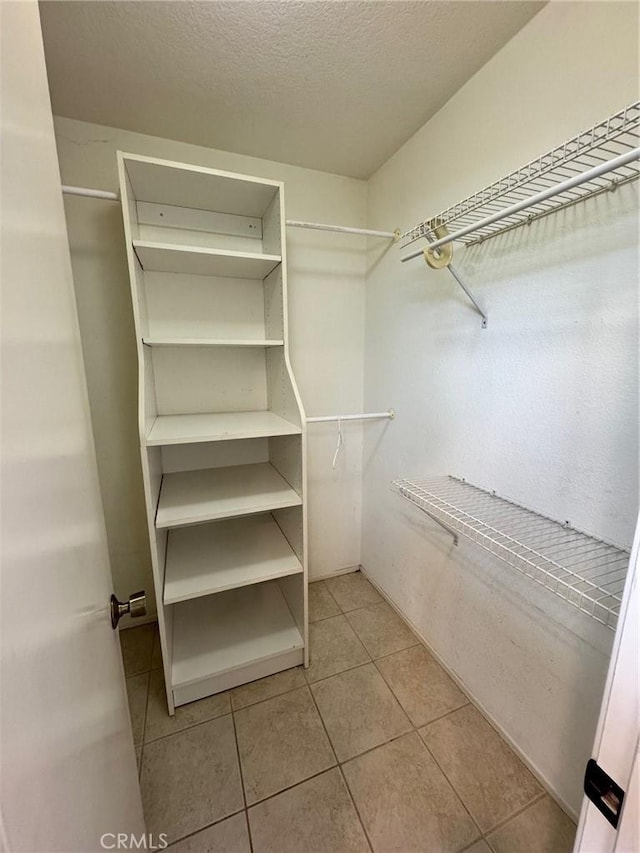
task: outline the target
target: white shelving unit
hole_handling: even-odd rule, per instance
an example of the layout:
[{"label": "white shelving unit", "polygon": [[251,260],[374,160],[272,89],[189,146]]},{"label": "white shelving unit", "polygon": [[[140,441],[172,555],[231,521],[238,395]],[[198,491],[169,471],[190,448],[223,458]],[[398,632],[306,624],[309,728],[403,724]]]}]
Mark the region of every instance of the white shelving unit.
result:
[{"label": "white shelving unit", "polygon": [[169,713],[180,705],[298,664],[308,665],[306,477],[306,420],[289,362],[283,185],[275,182],[119,152],[120,187],[138,347],[140,444],[159,627]]}]

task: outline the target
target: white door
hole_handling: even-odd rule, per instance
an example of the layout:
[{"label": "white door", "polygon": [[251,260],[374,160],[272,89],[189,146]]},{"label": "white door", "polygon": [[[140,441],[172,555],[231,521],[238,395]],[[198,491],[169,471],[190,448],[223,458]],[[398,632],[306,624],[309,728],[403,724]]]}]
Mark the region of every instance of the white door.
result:
[{"label": "white door", "polygon": [[111,582],[72,282],[71,270],[37,2],[0,2],[1,74],[1,439],[1,492],[0,849],[17,852],[98,851],[114,843],[105,833],[144,833],[142,810],[117,634],[111,628],[108,608]]},{"label": "white door", "polygon": [[[638,748],[640,729],[640,616],[638,578],[638,565],[640,558],[640,523],[639,519],[633,545],[622,605],[592,756],[603,771],[625,792],[617,830],[586,796],[584,800],[574,849],[576,853],[637,853],[640,849],[640,820]],[[616,807],[616,799],[609,794],[604,801]]]}]

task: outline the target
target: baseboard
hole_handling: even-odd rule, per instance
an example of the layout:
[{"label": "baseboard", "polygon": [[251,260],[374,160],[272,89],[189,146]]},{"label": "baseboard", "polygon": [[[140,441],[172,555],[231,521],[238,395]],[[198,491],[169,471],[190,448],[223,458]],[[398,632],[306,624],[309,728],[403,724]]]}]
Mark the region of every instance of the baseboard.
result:
[{"label": "baseboard", "polygon": [[309,583],[333,578],[342,575],[355,572],[361,569],[361,565],[355,565],[336,570],[330,573],[309,577]]},{"label": "baseboard", "polygon": [[464,681],[451,669],[438,653],[434,650],[421,632],[371,576],[367,572],[364,566],[359,566],[360,570],[365,577],[417,636],[431,654],[482,715],[507,743],[522,762],[547,792],[569,817],[577,824],[578,820],[578,813],[557,792],[546,777],[526,754],[522,752],[518,745],[495,719]]}]

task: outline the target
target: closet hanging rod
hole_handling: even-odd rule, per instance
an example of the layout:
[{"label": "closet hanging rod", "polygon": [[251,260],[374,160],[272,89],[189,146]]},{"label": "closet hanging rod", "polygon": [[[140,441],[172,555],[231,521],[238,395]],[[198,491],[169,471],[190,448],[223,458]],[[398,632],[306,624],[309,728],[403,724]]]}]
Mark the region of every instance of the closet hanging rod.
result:
[{"label": "closet hanging rod", "polygon": [[312,423],[360,420],[387,419],[393,420],[395,417],[395,411],[391,409],[385,412],[342,415],[338,415],[311,417],[306,418],[307,423]]},{"label": "closet hanging rod", "polygon": [[[430,249],[436,249],[515,214],[537,204],[622,167],[632,162],[640,159],[640,147],[636,147],[616,157],[544,190],[534,195],[443,237],[429,244]],[[400,258],[403,263],[418,257],[424,257],[423,247]]]},{"label": "closet hanging rod", "polygon": [[392,232],[333,225],[318,223],[293,220],[286,220],[286,226],[291,227],[320,230],[373,237],[390,238],[396,240],[401,236],[399,231]]},{"label": "closet hanging rod", "polygon": [[114,192],[88,188],[66,185],[62,185],[62,190],[63,194],[100,199],[102,200],[119,201],[119,194]]},{"label": "closet hanging rod", "polygon": [[[401,236],[399,231],[392,232],[326,224],[293,220],[286,220],[286,226],[291,227],[319,230],[365,236],[388,238],[396,240]],[[114,201],[119,201],[119,196],[116,192],[66,185],[62,185],[63,194]]]}]

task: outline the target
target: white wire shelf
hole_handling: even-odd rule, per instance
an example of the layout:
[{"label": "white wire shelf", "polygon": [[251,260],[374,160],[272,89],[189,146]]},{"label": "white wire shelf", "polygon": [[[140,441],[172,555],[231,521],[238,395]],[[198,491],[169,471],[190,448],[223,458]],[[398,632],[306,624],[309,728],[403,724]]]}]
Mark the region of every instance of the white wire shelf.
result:
[{"label": "white wire shelf", "polygon": [[506,563],[534,580],[577,608],[610,628],[615,630],[629,558],[629,552],[593,537],[472,485],[463,480],[445,476],[421,480],[400,479],[394,483],[400,494],[449,531],[457,544],[458,534],[465,536]]},{"label": "white wire shelf", "polygon": [[[401,235],[401,246],[406,247],[418,239],[425,238],[430,242],[435,242],[435,227],[446,226],[450,234],[470,229],[467,233],[454,238],[469,245],[532,222],[539,218],[604,192],[614,191],[620,186],[640,177],[640,170],[637,158],[575,186],[563,190],[522,210],[509,213],[508,209],[553,187],[625,155],[629,155],[640,145],[640,102],[636,102],[511,173],[414,227]],[[504,210],[506,214],[495,222],[482,224],[485,219],[498,215]]]}]

